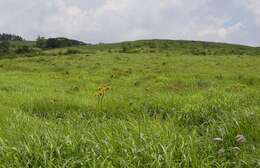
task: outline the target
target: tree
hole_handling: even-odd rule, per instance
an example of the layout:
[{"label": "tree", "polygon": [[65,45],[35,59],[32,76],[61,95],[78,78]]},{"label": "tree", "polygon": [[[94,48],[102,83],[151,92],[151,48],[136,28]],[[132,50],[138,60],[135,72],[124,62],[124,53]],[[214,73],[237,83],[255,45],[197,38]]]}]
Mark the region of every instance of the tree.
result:
[{"label": "tree", "polygon": [[44,37],[42,37],[38,36],[36,40],[36,47],[41,48],[45,48],[46,44],[45,46],[46,41]]},{"label": "tree", "polygon": [[58,40],[59,39],[54,38],[50,38],[46,40],[46,48],[54,48],[67,47],[61,43],[63,42]]},{"label": "tree", "polygon": [[21,36],[10,34],[3,33],[1,34],[0,35],[0,41],[24,41],[24,40]]}]

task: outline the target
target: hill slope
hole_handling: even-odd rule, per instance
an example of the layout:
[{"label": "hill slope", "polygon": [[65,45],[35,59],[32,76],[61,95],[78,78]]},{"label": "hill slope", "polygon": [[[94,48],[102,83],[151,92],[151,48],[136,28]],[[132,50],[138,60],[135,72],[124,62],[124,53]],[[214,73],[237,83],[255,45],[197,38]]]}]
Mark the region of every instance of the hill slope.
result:
[{"label": "hill slope", "polygon": [[169,41],[152,40],[154,41],[141,41],[112,44],[87,45],[75,47],[46,50],[38,50],[28,54],[15,54],[11,52],[0,60],[0,162],[2,167],[183,167],[259,167],[260,145],[260,58],[258,54],[258,48],[244,46],[197,42]]},{"label": "hill slope", "polygon": [[108,44],[87,45],[87,49],[94,51],[104,51],[126,53],[130,53],[128,54],[135,53],[160,53],[164,52],[175,53],[181,55],[238,55],[260,55],[260,47],[253,47],[233,44],[217,43],[208,42],[190,41],[186,41],[164,40],[140,40],[138,41],[134,41],[118,43]]},{"label": "hill slope", "polygon": [[195,49],[198,52],[206,52],[206,54],[212,52],[212,53],[233,54],[259,54],[260,52],[260,48],[258,47],[253,47],[235,44],[217,43],[211,42],[195,41],[173,40],[139,40],[137,41],[132,41],[117,43],[107,44],[103,44],[93,45],[97,48],[110,49],[120,48],[124,47],[130,50],[136,50],[140,49],[141,50],[145,48],[156,49],[161,49],[161,51],[165,50],[176,51],[180,51],[187,52],[192,51],[196,52]]}]

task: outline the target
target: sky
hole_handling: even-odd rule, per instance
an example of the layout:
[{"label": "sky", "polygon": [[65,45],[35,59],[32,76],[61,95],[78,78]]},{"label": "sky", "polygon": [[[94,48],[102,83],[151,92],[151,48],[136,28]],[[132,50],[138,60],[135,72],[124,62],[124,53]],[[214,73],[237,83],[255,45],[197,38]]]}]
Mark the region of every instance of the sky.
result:
[{"label": "sky", "polygon": [[172,39],[193,40],[223,42],[243,44],[255,46],[260,46],[260,0],[0,0],[0,32],[11,33],[20,35],[29,40],[35,40],[37,36],[54,37],[66,37],[92,43],[106,42],[105,43],[144,39]]}]

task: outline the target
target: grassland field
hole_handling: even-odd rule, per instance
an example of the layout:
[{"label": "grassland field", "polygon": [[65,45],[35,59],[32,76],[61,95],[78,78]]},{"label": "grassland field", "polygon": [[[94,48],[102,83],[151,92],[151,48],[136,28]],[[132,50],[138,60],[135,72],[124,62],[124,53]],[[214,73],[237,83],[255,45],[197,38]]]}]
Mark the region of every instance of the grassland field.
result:
[{"label": "grassland field", "polygon": [[[71,168],[85,167],[108,168],[112,167],[121,168],[151,167],[158,168],[255,168],[260,167],[260,48],[225,44],[181,41],[155,41],[142,41],[112,44],[89,45],[77,47],[45,50],[23,55],[11,54],[0,58],[0,167],[5,168],[19,167],[24,168],[39,167],[46,168],[50,167]],[[102,88],[107,88],[101,95],[94,95],[99,93]]]}]

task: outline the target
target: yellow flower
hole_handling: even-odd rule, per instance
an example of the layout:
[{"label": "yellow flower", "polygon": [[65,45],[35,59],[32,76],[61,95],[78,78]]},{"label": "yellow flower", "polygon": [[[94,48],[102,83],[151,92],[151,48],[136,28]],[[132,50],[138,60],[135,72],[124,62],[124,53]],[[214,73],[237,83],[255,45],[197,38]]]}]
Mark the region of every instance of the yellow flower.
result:
[{"label": "yellow flower", "polygon": [[99,86],[95,94],[95,96],[99,97],[103,97],[106,93],[107,91],[111,90],[111,87],[107,85],[101,87],[100,88]]}]

